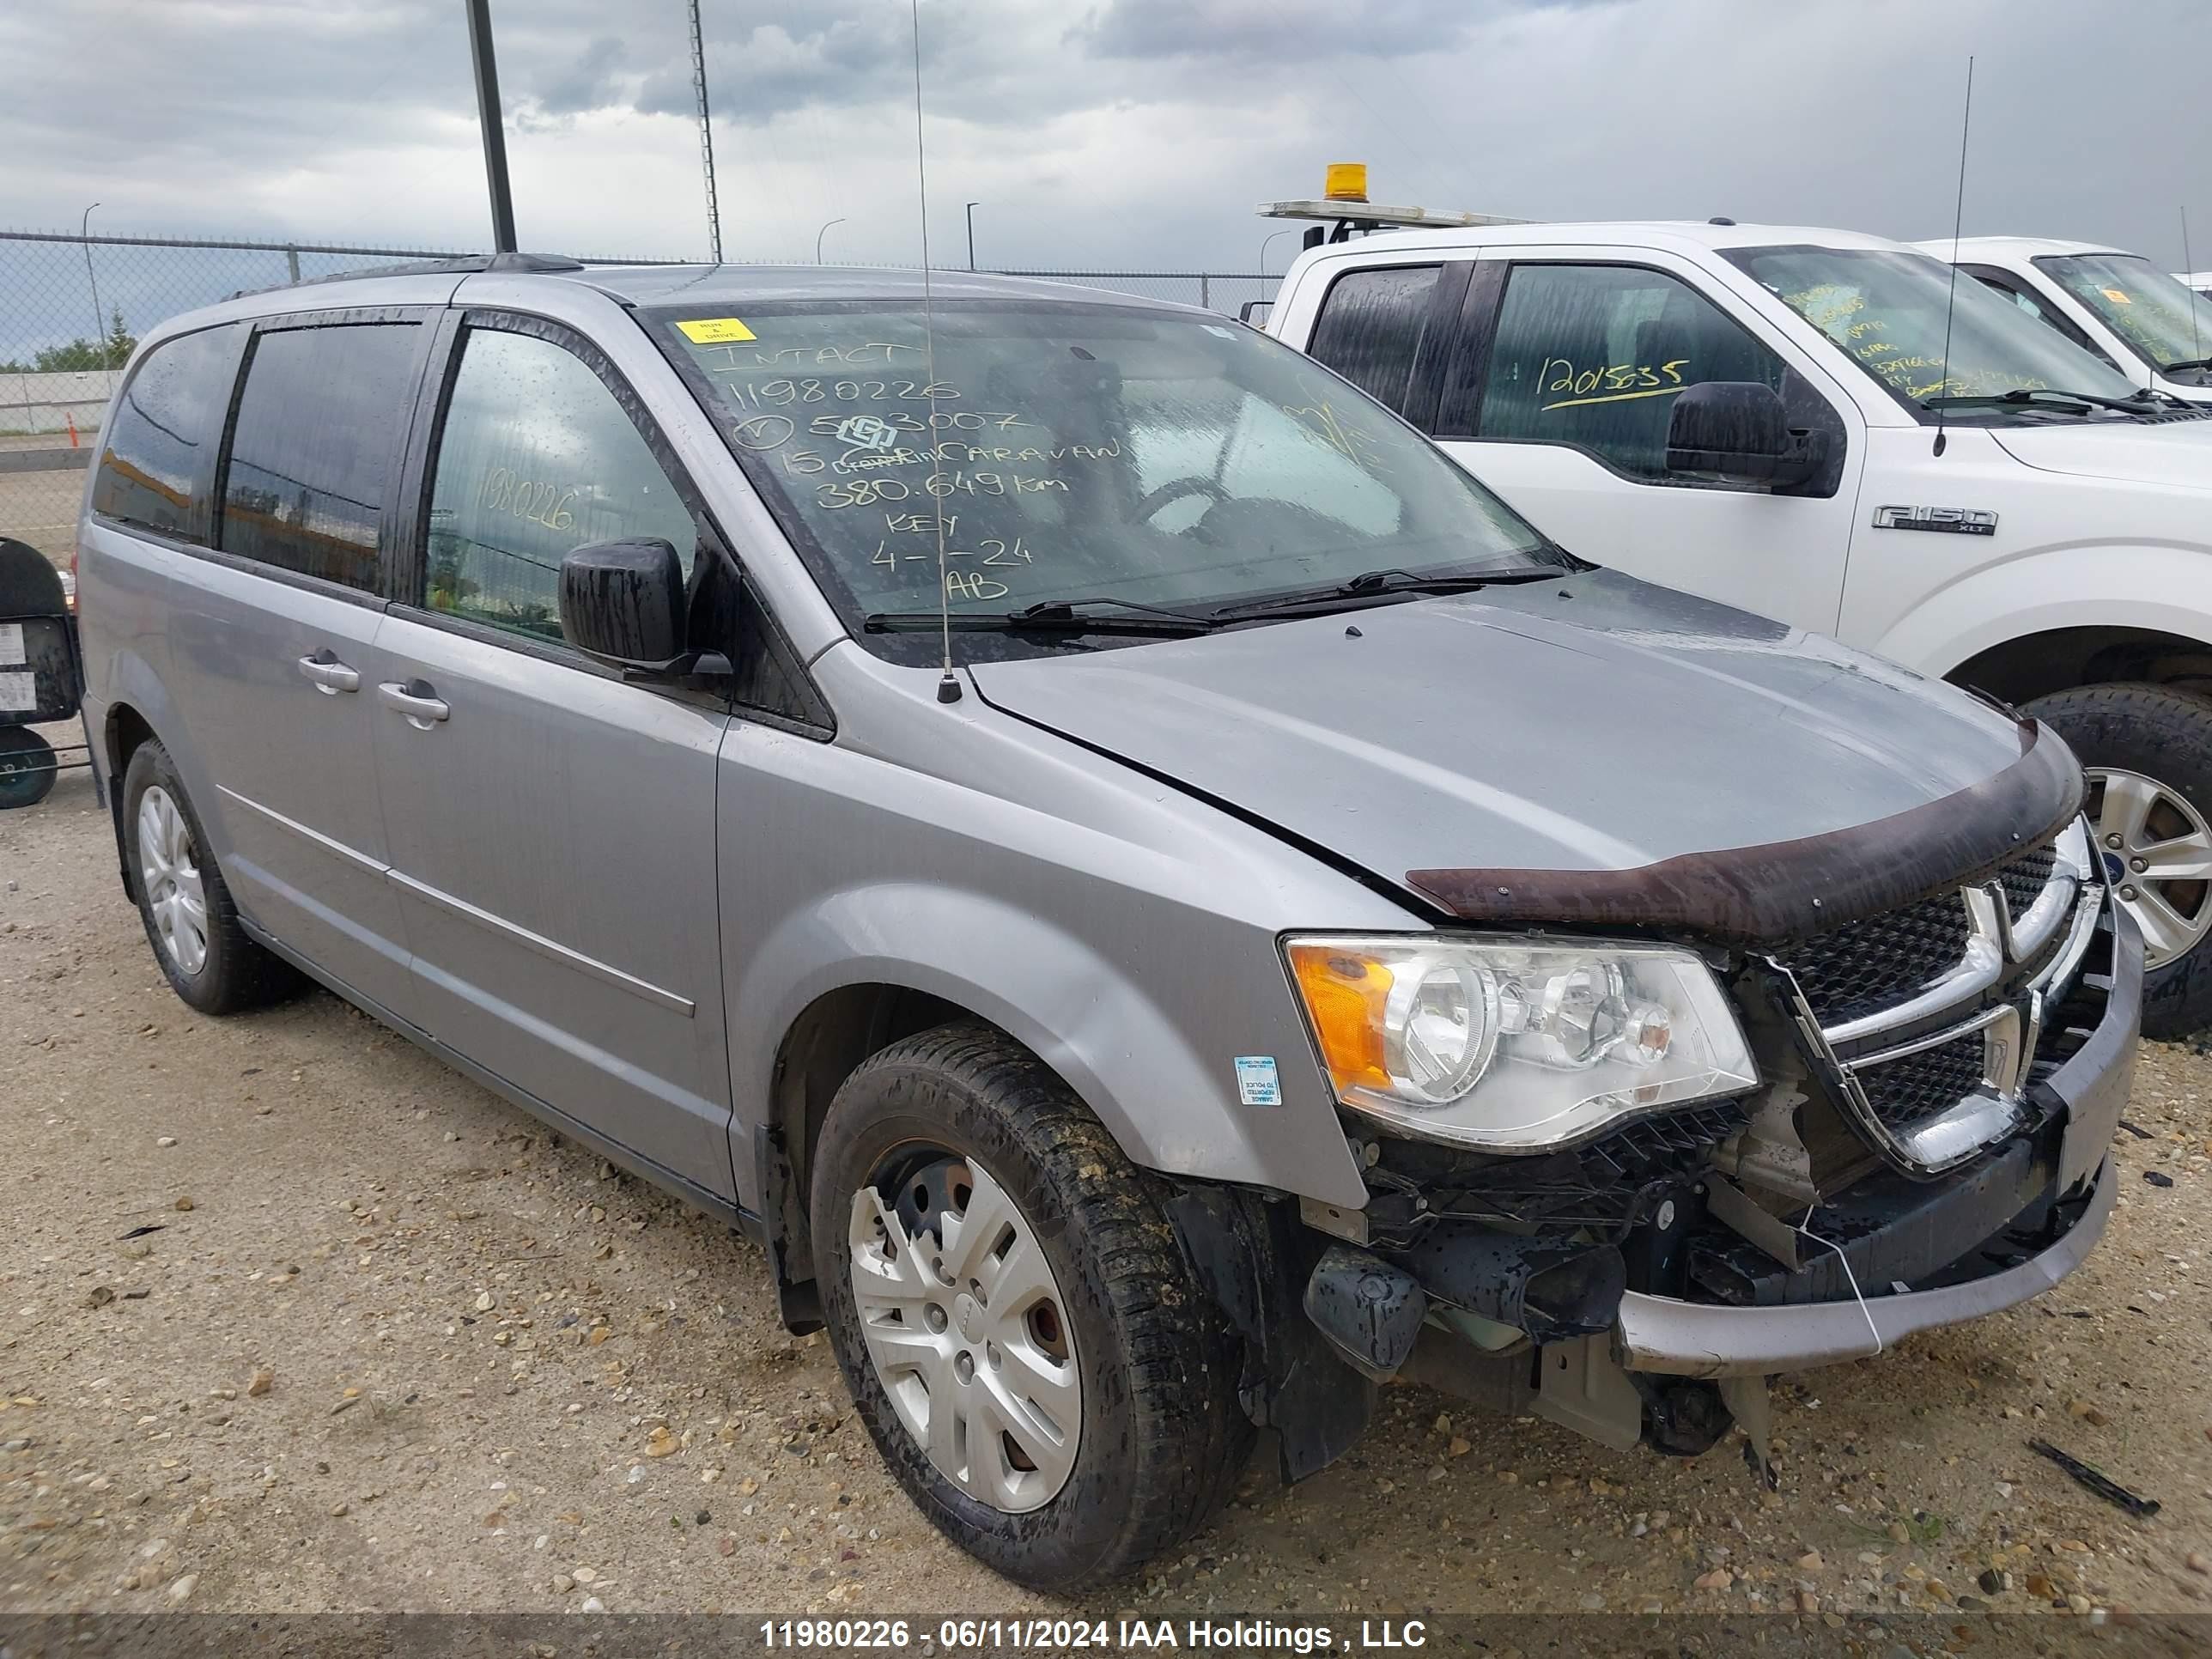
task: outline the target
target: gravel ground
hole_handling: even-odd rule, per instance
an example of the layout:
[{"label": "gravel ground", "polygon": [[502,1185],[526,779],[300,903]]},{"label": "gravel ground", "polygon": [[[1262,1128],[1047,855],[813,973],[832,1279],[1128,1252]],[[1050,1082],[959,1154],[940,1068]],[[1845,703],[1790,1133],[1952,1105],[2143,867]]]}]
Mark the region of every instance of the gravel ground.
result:
[{"label": "gravel ground", "polygon": [[[79,772],[40,807],[0,815],[0,1186],[18,1206],[0,1267],[0,1609],[95,1609],[894,1612],[984,1615],[1066,1610],[998,1581],[939,1539],[882,1472],[823,1345],[782,1334],[757,1249],[572,1146],[324,994],[228,1022],[197,1017],[168,994],[118,883],[106,820]],[[2121,1206],[2098,1254],[2060,1290],[2009,1314],[1778,1388],[1778,1493],[1759,1492],[1732,1443],[1694,1463],[1608,1452],[1541,1422],[1482,1417],[1418,1388],[1391,1389],[1372,1436],[1334,1469],[1288,1491],[1257,1462],[1233,1507],[1182,1555],[1081,1610],[1306,1613],[1619,1610],[1856,1613],[1878,1607],[2205,1611],[2212,1583],[2212,1264],[2207,1261],[2210,1059],[2189,1048],[2147,1044],[2125,1133]],[[2130,1520],[2026,1449],[2045,1435],[2165,1507],[2154,1520]]]}]

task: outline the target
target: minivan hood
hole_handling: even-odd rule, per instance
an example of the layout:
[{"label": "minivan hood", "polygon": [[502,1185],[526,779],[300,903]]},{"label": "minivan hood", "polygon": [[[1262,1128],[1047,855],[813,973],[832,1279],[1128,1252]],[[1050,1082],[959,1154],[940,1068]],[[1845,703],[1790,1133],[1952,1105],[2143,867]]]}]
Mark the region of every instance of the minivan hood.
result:
[{"label": "minivan hood", "polygon": [[[1964,693],[1818,636],[1607,570],[1085,655],[974,665],[974,680],[989,703],[1141,767],[1392,883],[1433,896],[1436,884],[1407,878],[1444,871],[1622,872],[1712,852],[1828,837],[1988,787],[2021,765],[2027,729]],[[1901,868],[1924,856],[1974,856],[1945,830],[1901,848],[1860,838]],[[2022,826],[2014,811],[2004,836],[2043,832],[2049,820]]]},{"label": "minivan hood", "polygon": [[2212,417],[2155,425],[2095,422],[2060,427],[2016,427],[1991,429],[1993,439],[2015,460],[2043,471],[2129,482],[2212,490]]}]

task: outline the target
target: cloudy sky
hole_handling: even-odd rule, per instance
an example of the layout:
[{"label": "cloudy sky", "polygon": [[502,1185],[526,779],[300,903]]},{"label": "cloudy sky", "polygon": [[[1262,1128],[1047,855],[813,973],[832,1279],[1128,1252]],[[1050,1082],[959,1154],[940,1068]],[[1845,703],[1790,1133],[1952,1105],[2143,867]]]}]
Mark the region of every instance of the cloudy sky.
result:
[{"label": "cloudy sky", "polygon": [[[963,203],[975,198],[977,254],[983,264],[1254,270],[1267,226],[1251,212],[1261,198],[1316,193],[1325,162],[1366,160],[1376,198],[1544,218],[1730,216],[1927,236],[1949,228],[1966,58],[1978,56],[1966,228],[2106,238],[2179,266],[2178,208],[2190,206],[2200,264],[2212,264],[2212,3],[2196,0],[925,0],[921,7],[935,258],[963,262]],[[96,199],[95,229],[481,246],[488,235],[462,0],[18,0],[0,8],[0,227],[73,229]],[[831,259],[911,263],[919,257],[908,0],[704,0],[726,257],[810,259],[822,225]],[[589,254],[699,255],[706,244],[682,0],[492,0],[522,245]]]}]

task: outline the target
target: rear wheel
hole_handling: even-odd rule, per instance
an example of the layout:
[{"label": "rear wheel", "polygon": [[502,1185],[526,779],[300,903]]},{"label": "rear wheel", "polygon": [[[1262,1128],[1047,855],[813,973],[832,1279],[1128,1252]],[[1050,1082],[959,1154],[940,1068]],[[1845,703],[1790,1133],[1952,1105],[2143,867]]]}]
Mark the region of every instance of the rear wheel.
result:
[{"label": "rear wheel", "polygon": [[1007,1036],[980,1025],[956,1024],[907,1039],[872,1056],[840,1088],[817,1146],[810,1202],[817,1273],[830,1330],[848,1385],[883,1457],[918,1507],[952,1540],[1011,1580],[1066,1594],[1120,1577],[1198,1528],[1249,1450],[1253,1431],[1236,1400],[1237,1352],[1222,1320],[1193,1284],[1145,1179],[1059,1079]]},{"label": "rear wheel", "polygon": [[2146,981],[2143,1030],[2154,1038],[2184,1037],[2212,1024],[2212,699],[2151,684],[2081,687],[2037,700],[2025,708],[2057,730],[2083,762],[2090,787],[2087,807],[2099,852],[2120,898],[2142,928],[2145,945]]},{"label": "rear wheel", "polygon": [[141,915],[159,965],[178,995],[190,1006],[210,1014],[227,1014],[264,1005],[295,988],[299,981],[290,968],[246,934],[222,873],[207,849],[206,837],[169,756],[159,742],[149,740],[134,750],[125,771],[122,802],[126,855]]},{"label": "rear wheel", "polygon": [[57,773],[54,750],[40,734],[21,727],[0,727],[0,810],[29,806],[45,799],[54,786]]}]

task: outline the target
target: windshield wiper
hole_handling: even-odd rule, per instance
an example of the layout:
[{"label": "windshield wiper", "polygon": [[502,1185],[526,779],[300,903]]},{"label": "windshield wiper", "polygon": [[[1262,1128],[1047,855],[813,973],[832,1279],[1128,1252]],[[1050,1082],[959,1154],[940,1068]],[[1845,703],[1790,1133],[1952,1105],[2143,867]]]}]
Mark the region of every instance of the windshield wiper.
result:
[{"label": "windshield wiper", "polygon": [[[1212,617],[1106,597],[1046,601],[1006,613],[951,612],[948,622],[952,631],[1051,632],[1182,636],[1210,631],[1221,624]],[[939,611],[871,613],[863,621],[864,630],[871,633],[927,631],[943,628],[948,620]],[[1102,615],[1092,607],[1112,607]]]},{"label": "windshield wiper", "polygon": [[2212,368],[2212,356],[2195,359],[2177,361],[2165,365],[2162,372],[2171,372],[2176,370],[2198,370]]},{"label": "windshield wiper", "polygon": [[1923,407],[1932,409],[2024,407],[2073,405],[2082,408],[2102,407],[2129,413],[2140,413],[2154,401],[2148,391],[2139,392],[2126,399],[2047,388],[2015,388],[2001,394],[1941,396],[1920,400]]},{"label": "windshield wiper", "polygon": [[1230,620],[1287,611],[1327,611],[1340,601],[1378,599],[1398,594],[1428,595],[1473,591],[1488,586],[1553,579],[1570,573],[1554,566],[1510,566],[1478,574],[1423,575],[1397,568],[1370,570],[1334,586],[1279,595],[1271,599],[1224,607],[1210,613],[1214,618]]}]

